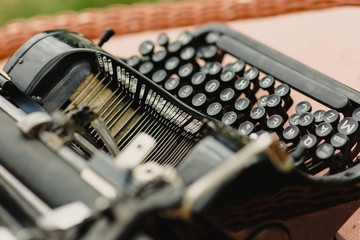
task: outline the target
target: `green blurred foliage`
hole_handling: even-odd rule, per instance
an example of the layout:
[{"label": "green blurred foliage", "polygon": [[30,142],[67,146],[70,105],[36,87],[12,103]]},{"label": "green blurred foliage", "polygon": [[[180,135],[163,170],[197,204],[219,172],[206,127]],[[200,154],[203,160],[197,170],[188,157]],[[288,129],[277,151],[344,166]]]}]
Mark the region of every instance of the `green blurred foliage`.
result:
[{"label": "green blurred foliage", "polygon": [[135,0],[46,0],[0,0],[0,25],[3,25],[7,22],[13,19],[22,18],[29,18],[36,15],[49,15],[68,10],[77,11],[82,10],[88,8],[101,8],[113,4],[132,4],[140,2],[156,2],[160,0],[141,0],[143,1]]}]

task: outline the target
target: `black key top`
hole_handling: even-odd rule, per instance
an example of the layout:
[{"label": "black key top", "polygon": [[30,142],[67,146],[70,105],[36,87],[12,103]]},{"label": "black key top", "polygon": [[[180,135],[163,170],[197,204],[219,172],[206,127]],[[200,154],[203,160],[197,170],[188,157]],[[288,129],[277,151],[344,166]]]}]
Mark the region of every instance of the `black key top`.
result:
[{"label": "black key top", "polygon": [[190,63],[195,69],[199,69],[200,68],[198,64],[195,59],[196,53],[195,47],[189,46],[181,50],[180,55],[180,59],[184,62]]},{"label": "black key top", "polygon": [[170,75],[176,72],[180,65],[180,59],[177,57],[172,57],[168,59],[167,59],[164,66],[166,71],[170,74],[168,75]]},{"label": "black key top", "polygon": [[237,91],[240,95],[240,93],[245,93],[249,92],[250,88],[250,83],[249,79],[245,78],[246,77],[242,77],[238,79],[235,82],[234,86]]},{"label": "black key top", "polygon": [[211,62],[207,65],[208,69],[207,74],[211,80],[211,78],[215,78],[218,79],[222,71],[222,67],[220,62]]},{"label": "black key top", "polygon": [[307,101],[303,101],[299,103],[298,103],[295,108],[296,112],[300,114],[307,112],[311,112],[312,108],[311,104]]},{"label": "black key top", "polygon": [[266,107],[266,103],[267,99],[269,96],[270,95],[264,95],[260,97],[259,97],[257,101],[258,106]]},{"label": "black key top", "polygon": [[284,122],[283,118],[279,115],[275,114],[275,115],[270,116],[267,121],[267,127],[272,131],[276,132],[276,135],[277,133],[279,137],[282,137],[282,134]]},{"label": "black key top", "polygon": [[295,126],[299,125],[299,116],[301,116],[297,113],[295,113],[291,115],[289,119],[289,121],[290,125],[294,125]]},{"label": "black key top", "polygon": [[254,107],[250,112],[250,120],[255,123],[258,122],[263,126],[265,126],[266,120],[266,111],[264,107],[258,106],[256,107]]},{"label": "black key top", "polygon": [[282,133],[282,140],[283,138],[285,142],[298,143],[300,140],[300,131],[298,127],[294,125],[289,125],[291,126],[286,127]]},{"label": "black key top", "polygon": [[169,44],[168,43],[167,49],[170,55],[173,56],[179,54],[180,51],[182,47],[182,45],[179,41],[175,41],[173,42]]},{"label": "black key top", "polygon": [[205,94],[211,98],[216,98],[218,93],[219,93],[220,87],[220,82],[218,80],[214,79],[213,79],[209,81],[205,84],[205,90],[207,94]]},{"label": "black key top", "polygon": [[338,133],[339,132],[345,135],[346,135],[350,138],[352,138],[354,135],[358,133],[359,128],[358,121],[350,117],[346,117],[340,121],[337,126]]},{"label": "black key top", "polygon": [[260,88],[261,88],[266,91],[267,91],[271,94],[275,93],[274,92],[274,87],[275,81],[273,77],[269,75],[268,75],[264,77],[260,80],[259,84]]},{"label": "black key top", "polygon": [[159,67],[163,66],[163,65],[167,58],[167,51],[165,50],[161,50],[156,52],[151,56],[151,59],[155,66]]},{"label": "black key top", "polygon": [[321,124],[319,123],[323,122],[325,113],[327,113],[323,110],[318,110],[314,112],[315,124]]},{"label": "black key top", "polygon": [[192,104],[195,108],[200,109],[205,109],[206,104],[207,100],[207,98],[205,94],[203,93],[197,93],[192,99]]},{"label": "black key top", "polygon": [[157,39],[157,44],[163,47],[167,47],[167,46],[169,43],[169,38],[167,34],[165,33],[163,33],[159,35]]},{"label": "black key top", "polygon": [[255,67],[251,67],[251,68],[247,70],[244,74],[244,78],[245,77],[251,81],[254,82],[258,80],[259,74],[259,70],[256,68]]},{"label": "black key top", "polygon": [[328,123],[322,122],[324,123],[322,123],[316,127],[315,132],[318,137],[326,140],[326,141],[330,140],[331,137],[333,133],[333,127]]},{"label": "black key top", "polygon": [[299,115],[299,117],[298,122],[302,129],[306,130],[311,133],[313,132],[314,128],[314,118],[313,114],[309,112],[306,112]]},{"label": "black key top", "polygon": [[236,113],[232,111],[228,112],[226,112],[223,116],[221,120],[223,124],[227,125],[228,126],[233,126],[237,125],[237,121],[238,117]]},{"label": "black key top", "polygon": [[179,88],[180,84],[180,80],[177,78],[170,78],[165,81],[164,88],[171,93],[176,93],[178,88]]},{"label": "black key top", "polygon": [[214,118],[219,119],[219,118],[221,115],[222,109],[222,105],[218,102],[213,102],[215,103],[211,103],[208,107],[206,112],[209,116]]},{"label": "black key top", "polygon": [[196,72],[191,78],[191,84],[193,85],[194,89],[198,90],[203,89],[204,83],[205,85],[206,78],[206,74],[203,72]]},{"label": "black key top", "polygon": [[140,57],[138,56],[133,56],[129,58],[126,62],[128,65],[136,69],[138,69],[138,68],[140,65],[142,61]]},{"label": "black key top", "polygon": [[253,84],[253,91],[256,92],[259,88],[259,79],[258,81],[259,75],[259,70],[257,68],[253,67],[249,69],[244,73],[244,77],[250,80]]},{"label": "black key top", "polygon": [[289,86],[286,84],[282,84],[275,88],[274,93],[278,95],[283,99],[285,104],[284,107],[284,108],[286,111],[292,106],[293,102],[293,101],[290,95],[291,90]]},{"label": "black key top", "polygon": [[182,45],[183,46],[189,45],[193,40],[194,39],[193,34],[188,31],[185,31],[181,33],[178,37],[177,41],[179,41]]},{"label": "black key top", "polygon": [[331,124],[334,128],[335,128],[339,121],[340,117],[339,113],[335,110],[332,109],[332,110],[327,111],[324,115],[324,122]]},{"label": "black key top", "polygon": [[316,150],[316,157],[321,160],[325,161],[329,161],[333,156],[334,152],[334,149],[332,145],[328,143],[323,143],[319,145]]},{"label": "black key top", "polygon": [[226,69],[231,69],[236,75],[240,77],[244,75],[243,74],[245,69],[245,62],[242,60],[237,60],[236,62],[228,64],[223,68]]},{"label": "black key top", "polygon": [[360,122],[360,108],[358,108],[354,110],[352,114],[352,118],[359,122]]},{"label": "black key top", "polygon": [[303,146],[310,151],[311,154],[312,150],[314,150],[318,142],[318,140],[315,135],[311,134],[307,134],[305,135],[301,138],[300,142]]},{"label": "black key top", "polygon": [[220,37],[220,34],[215,32],[210,32],[206,35],[205,40],[205,42],[210,45],[215,44],[216,44],[216,43]]},{"label": "black key top", "polygon": [[192,75],[194,74],[195,70],[191,64],[186,64],[184,65],[183,65],[179,68],[178,73],[179,78],[180,76],[181,81],[188,81],[190,80]]},{"label": "black key top", "polygon": [[229,106],[229,107],[233,105],[236,99],[235,92],[232,88],[225,88],[225,89],[221,91],[220,95],[220,99],[223,104],[223,106]]},{"label": "black key top", "polygon": [[252,105],[251,101],[248,98],[244,97],[243,98],[239,98],[235,103],[234,105],[235,109],[238,113],[244,114],[245,116],[249,115]]},{"label": "black key top", "polygon": [[206,46],[200,47],[197,51],[197,57],[206,61],[216,61],[218,57],[218,50],[216,46],[210,45],[211,46]]},{"label": "black key top", "polygon": [[179,89],[178,94],[179,99],[181,99],[181,100],[186,102],[187,101],[191,99],[194,92],[192,86],[190,85],[185,85],[183,86]]},{"label": "black key top", "polygon": [[154,67],[153,63],[149,61],[146,61],[142,63],[139,68],[139,72],[146,76],[150,77],[154,71]]},{"label": "black key top", "polygon": [[160,69],[156,71],[152,74],[152,78],[151,78],[155,83],[159,84],[163,84],[167,78],[168,76],[167,77],[167,73],[164,69]]},{"label": "black key top", "polygon": [[331,145],[336,149],[344,150],[343,149],[347,147],[348,141],[348,137],[344,134],[340,133],[336,133],[331,137],[330,141]]},{"label": "black key top", "polygon": [[240,135],[247,136],[253,132],[255,128],[254,124],[253,123],[249,121],[244,121],[246,122],[241,123],[238,128],[238,132]]},{"label": "black key top", "polygon": [[139,47],[139,51],[141,55],[145,57],[146,56],[148,56],[152,55],[153,52],[155,47],[154,45],[151,41],[147,40],[147,41],[142,42]]},{"label": "black key top", "polygon": [[268,114],[271,115],[277,114],[282,115],[286,114],[283,108],[282,107],[282,100],[279,95],[273,94],[269,96],[268,97],[266,101],[266,109],[268,110]]},{"label": "black key top", "polygon": [[226,86],[230,86],[233,85],[233,81],[235,80],[236,76],[234,71],[230,69],[226,69],[221,73],[220,77],[220,81]]}]

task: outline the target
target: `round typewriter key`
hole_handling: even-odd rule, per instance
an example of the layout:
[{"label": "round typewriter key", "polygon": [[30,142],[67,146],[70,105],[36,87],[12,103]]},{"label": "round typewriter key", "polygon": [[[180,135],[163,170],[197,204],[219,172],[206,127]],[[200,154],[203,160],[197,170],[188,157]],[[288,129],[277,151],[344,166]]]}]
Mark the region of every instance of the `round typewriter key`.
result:
[{"label": "round typewriter key", "polygon": [[258,106],[266,107],[266,103],[267,99],[269,96],[270,95],[264,95],[260,97],[259,97],[257,101]]},{"label": "round typewriter key", "polygon": [[305,135],[301,138],[300,143],[304,145],[305,147],[305,148],[309,149],[313,149],[317,144],[318,140],[315,135],[311,134],[307,134]]},{"label": "round typewriter key", "polygon": [[360,108],[356,108],[358,109],[355,109],[352,115],[352,118],[359,122],[360,122]]},{"label": "round typewriter key", "polygon": [[222,120],[221,120],[223,124],[230,126],[232,126],[236,123],[237,119],[237,114],[235,112],[231,111],[226,113],[225,113],[222,118]]},{"label": "round typewriter key", "polygon": [[333,127],[328,123],[323,122],[316,127],[315,132],[318,137],[325,139],[330,139],[330,138],[333,133]]},{"label": "round typewriter key", "polygon": [[211,61],[216,60],[218,54],[217,53],[217,48],[215,46],[211,45],[209,46],[204,46],[198,49],[197,53],[197,57],[206,61]]},{"label": "round typewriter key", "polygon": [[253,132],[255,127],[253,123],[249,121],[244,121],[246,122],[241,123],[239,127],[238,128],[238,133],[241,135],[246,136],[252,133]]},{"label": "round typewriter key", "polygon": [[235,78],[236,77],[234,71],[230,69],[226,69],[221,73],[220,78],[221,82],[226,83],[224,84],[228,84],[232,82]]},{"label": "round typewriter key", "polygon": [[264,107],[258,106],[254,108],[250,111],[250,118],[255,121],[260,123],[264,123],[263,122],[266,118],[266,111]]},{"label": "round typewriter key", "polygon": [[281,107],[282,99],[280,98],[281,97],[275,94],[271,94],[273,95],[268,96],[266,102],[266,107],[273,109],[278,108],[280,108]]},{"label": "round typewriter key", "polygon": [[180,59],[176,57],[172,57],[167,60],[166,61],[164,66],[166,71],[167,71],[171,74],[175,72],[176,72],[176,71],[179,67],[180,63]]},{"label": "round typewriter key", "polygon": [[220,114],[222,110],[222,106],[219,102],[216,102],[212,103],[208,106],[207,111],[206,111],[208,115],[215,118],[219,118]]},{"label": "round typewriter key", "polygon": [[323,143],[319,145],[316,150],[316,157],[322,160],[327,160],[333,157],[334,149],[332,145],[328,143]]},{"label": "round typewriter key", "polygon": [[202,72],[196,72],[191,78],[191,84],[192,84],[194,88],[199,88],[197,87],[203,86],[203,85],[205,82],[206,78],[206,74]]},{"label": "round typewriter key", "polygon": [[177,78],[170,78],[165,81],[164,88],[168,91],[174,93],[174,91],[176,91],[180,84],[180,80]]},{"label": "round typewriter key", "polygon": [[284,124],[283,118],[279,115],[275,114],[275,115],[270,116],[268,120],[267,121],[267,127],[272,130],[277,132],[283,129],[282,128],[282,127]]},{"label": "round typewriter key", "polygon": [[299,141],[300,139],[300,131],[298,127],[294,125],[289,125],[291,126],[286,127],[283,132],[282,134],[283,138],[286,142],[291,142],[295,143]]},{"label": "round typewriter key", "polygon": [[189,31],[185,31],[181,33],[178,37],[177,41],[178,41],[184,46],[188,45],[192,42],[193,38],[192,32],[191,34]]},{"label": "round typewriter key", "polygon": [[272,94],[273,92],[274,94],[274,87],[275,81],[273,77],[269,75],[268,75],[264,77],[260,80],[259,84],[260,88],[261,88],[266,91],[267,91]]},{"label": "round typewriter key", "polygon": [[234,71],[236,75],[240,76],[241,75],[244,73],[245,66],[245,62],[242,60],[237,60],[237,61],[233,63],[230,65],[230,69]]},{"label": "round typewriter key", "polygon": [[167,73],[164,69],[160,69],[156,71],[153,74],[151,79],[156,83],[158,84],[162,84],[165,80],[167,77]]},{"label": "round typewriter key", "polygon": [[328,123],[335,127],[339,121],[340,116],[338,112],[335,110],[331,110],[327,111],[324,115],[324,122]]},{"label": "round typewriter key", "polygon": [[258,79],[259,75],[259,70],[257,68],[253,67],[249,69],[244,73],[244,77],[250,80],[250,81],[254,81]]},{"label": "round typewriter key", "polygon": [[298,103],[295,108],[296,112],[300,114],[307,112],[311,112],[311,110],[312,108],[310,103],[306,101],[301,101],[303,102]]},{"label": "round typewriter key", "polygon": [[212,62],[208,64],[208,68],[207,75],[209,75],[210,78],[218,78],[220,76],[222,69],[222,67],[220,63],[218,62]]},{"label": "round typewriter key", "polygon": [[170,55],[175,55],[179,53],[181,49],[182,45],[179,41],[175,41],[173,42],[169,44],[168,43],[167,49]]},{"label": "round typewriter key", "polygon": [[206,43],[211,45],[212,44],[216,44],[216,43],[220,37],[220,34],[215,32],[211,32],[207,34],[205,38]]},{"label": "round typewriter key", "polygon": [[250,83],[249,79],[242,77],[238,79],[235,82],[234,86],[235,88],[239,93],[246,92],[250,89]]},{"label": "round typewriter key", "polygon": [[227,88],[223,90],[222,90],[220,94],[220,100],[225,104],[230,104],[232,105],[236,98],[235,97],[235,91],[231,88]]},{"label": "round typewriter key", "polygon": [[348,141],[348,137],[345,135],[341,133],[336,133],[331,137],[330,141],[331,145],[336,149],[341,149],[345,147],[347,145]]},{"label": "round typewriter key", "polygon": [[250,100],[248,98],[244,97],[242,98],[240,98],[236,101],[234,106],[235,106],[236,111],[238,111],[240,113],[246,114],[250,112],[251,106],[252,105]]},{"label": "round typewriter key", "polygon": [[289,121],[290,125],[294,125],[295,126],[299,124],[299,117],[300,115],[296,113],[295,113],[291,115],[289,119]]},{"label": "round typewriter key", "polygon": [[208,93],[213,94],[218,92],[220,87],[220,82],[218,80],[214,79],[209,81],[205,84],[205,91]]},{"label": "round typewriter key", "polygon": [[186,65],[181,66],[178,71],[178,75],[181,79],[186,81],[190,79],[193,74],[195,70],[192,65],[188,64],[184,64]]},{"label": "round typewriter key", "polygon": [[165,33],[163,33],[159,35],[157,39],[157,44],[163,47],[166,47],[167,46],[169,42],[169,38],[167,34]]},{"label": "round typewriter key", "polygon": [[308,128],[308,130],[310,130],[309,128],[313,126],[314,121],[314,117],[312,113],[308,112],[304,112],[306,113],[302,113],[299,117],[298,122],[301,127]]},{"label": "round typewriter key", "polygon": [[293,102],[292,98],[290,96],[290,91],[291,93],[290,87],[286,84],[282,84],[275,88],[274,93],[278,95],[283,99],[285,104],[284,105],[284,110],[286,111],[292,106]]},{"label": "round typewriter key", "polygon": [[139,68],[139,72],[147,76],[151,75],[151,74],[154,70],[154,66],[152,62],[148,61],[147,61],[143,63],[142,63]]},{"label": "round typewriter key", "polygon": [[205,106],[207,99],[206,95],[203,93],[197,93],[192,99],[192,105],[197,108],[203,108]]},{"label": "round typewriter key", "polygon": [[180,99],[185,100],[189,99],[190,97],[193,93],[193,89],[191,85],[185,85],[181,87],[178,92],[178,95]]},{"label": "round typewriter key", "polygon": [[325,113],[327,113],[323,110],[318,110],[314,112],[315,124],[319,124],[319,123],[323,122]]},{"label": "round typewriter key", "polygon": [[192,46],[188,46],[181,50],[180,57],[180,59],[187,62],[188,61],[192,61],[190,60],[194,59],[195,55],[196,55],[196,51]]},{"label": "round typewriter key", "polygon": [[358,122],[354,119],[350,117],[346,117],[340,121],[337,126],[337,131],[341,133],[348,136],[352,136],[356,133],[357,133],[359,129],[358,126]]},{"label": "round typewriter key", "polygon": [[141,62],[141,58],[137,56],[133,56],[129,58],[126,62],[128,65],[136,69],[140,66]]},{"label": "round typewriter key", "polygon": [[161,50],[156,52],[151,56],[151,58],[152,60],[155,65],[159,66],[163,63],[165,62],[167,55],[167,51],[163,50]]},{"label": "round typewriter key", "polygon": [[152,54],[154,50],[155,46],[154,45],[152,42],[148,40],[149,41],[145,41],[140,44],[139,48],[139,52],[144,56],[148,56]]}]

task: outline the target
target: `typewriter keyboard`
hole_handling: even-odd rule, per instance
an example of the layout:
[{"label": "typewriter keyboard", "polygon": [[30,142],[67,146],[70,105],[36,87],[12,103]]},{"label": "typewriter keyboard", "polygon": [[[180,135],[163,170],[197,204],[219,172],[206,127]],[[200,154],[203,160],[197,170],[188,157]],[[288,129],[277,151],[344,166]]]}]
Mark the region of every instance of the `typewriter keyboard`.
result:
[{"label": "typewriter keyboard", "polygon": [[187,31],[182,32],[175,41],[170,41],[166,34],[162,34],[158,37],[157,42],[145,41],[140,44],[138,54],[127,59],[127,63],[182,101],[203,114],[220,121],[224,124],[237,129],[240,135],[260,134],[264,131],[274,132],[279,139],[279,144],[290,151],[294,151],[300,143],[304,147],[298,162],[299,166],[314,175],[333,174],[344,170],[358,163],[359,144],[360,96],[359,92],[345,86],[291,59],[287,67],[288,58],[261,44],[242,35],[238,35],[215,27],[215,30],[201,29],[192,33]]}]

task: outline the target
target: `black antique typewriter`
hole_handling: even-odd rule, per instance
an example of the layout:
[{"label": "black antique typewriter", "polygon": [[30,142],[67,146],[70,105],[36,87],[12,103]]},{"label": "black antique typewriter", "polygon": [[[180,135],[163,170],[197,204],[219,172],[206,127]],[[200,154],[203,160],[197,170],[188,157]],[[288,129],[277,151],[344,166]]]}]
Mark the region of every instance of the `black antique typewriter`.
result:
[{"label": "black antique typewriter", "polygon": [[[150,41],[144,41],[139,48],[139,53],[130,58],[115,57],[100,48],[114,33],[108,28],[97,45],[77,33],[65,30],[52,30],[34,36],[15,52],[4,68],[7,76],[1,75],[0,116],[1,129],[0,144],[0,236],[16,239],[292,239],[340,239],[336,232],[360,205],[359,125],[360,117],[360,93],[221,24],[216,23],[202,26],[193,32],[184,31],[172,42],[165,33],[158,36],[157,45]],[[301,101],[295,102],[292,97],[294,93],[299,94]]]}]

